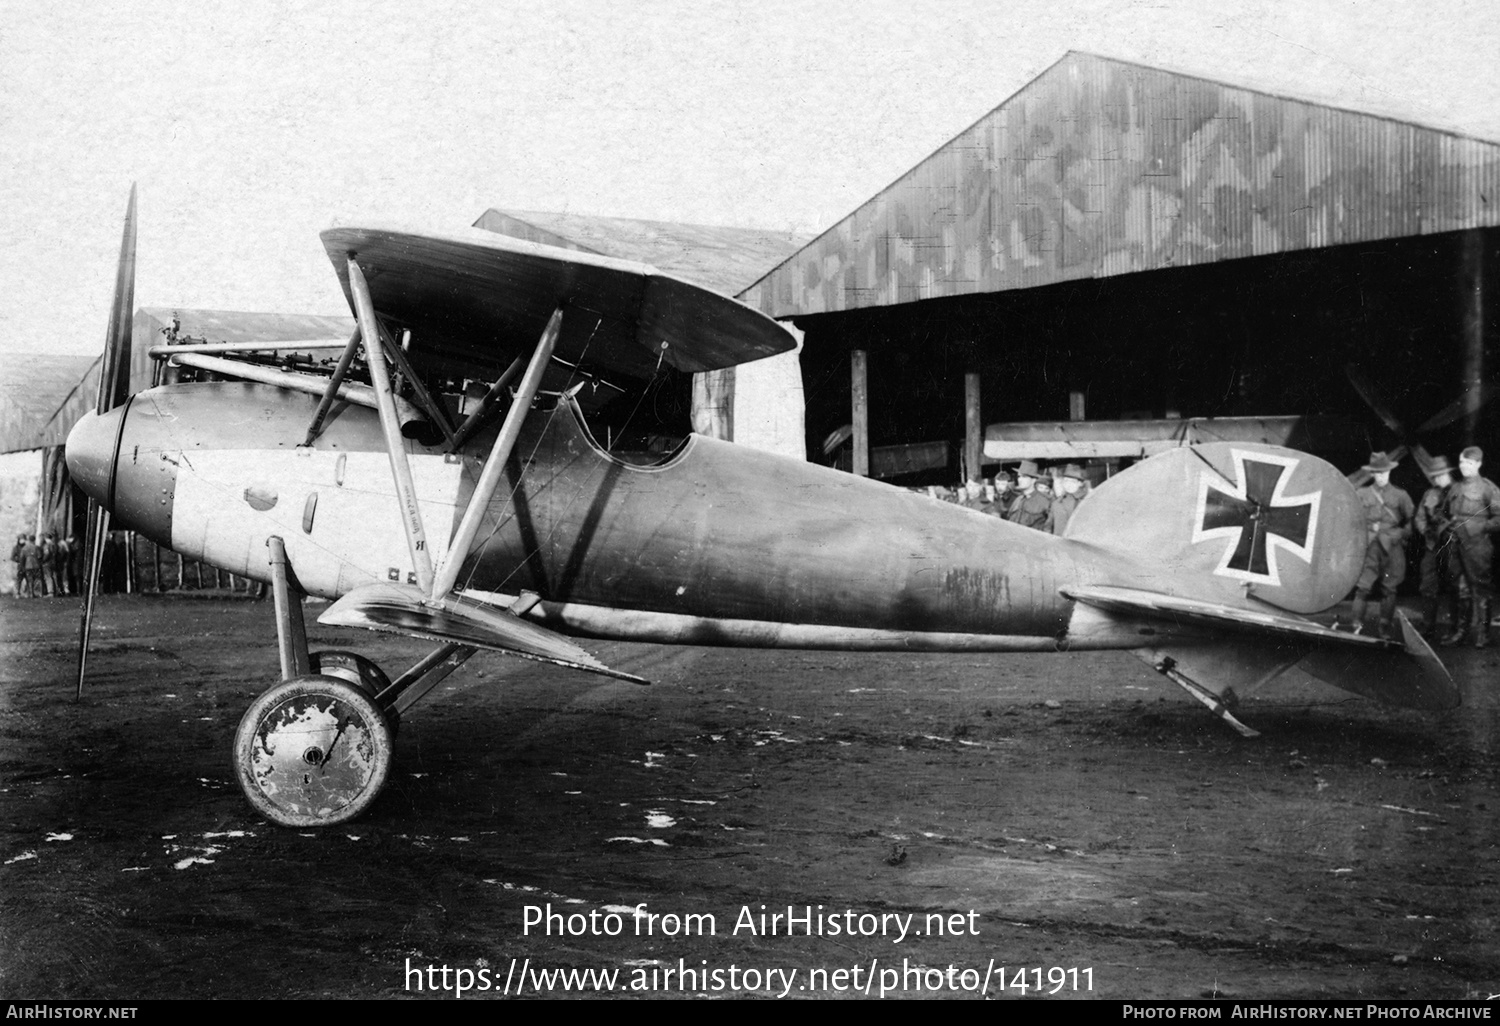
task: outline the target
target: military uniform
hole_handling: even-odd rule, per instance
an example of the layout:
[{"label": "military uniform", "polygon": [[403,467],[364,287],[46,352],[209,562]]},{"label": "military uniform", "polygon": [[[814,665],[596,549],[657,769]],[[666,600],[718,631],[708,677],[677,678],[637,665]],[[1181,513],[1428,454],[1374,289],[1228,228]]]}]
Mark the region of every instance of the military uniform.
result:
[{"label": "military uniform", "polygon": [[1379,632],[1382,637],[1390,637],[1397,598],[1397,589],[1406,576],[1405,542],[1410,533],[1415,510],[1409,494],[1397,486],[1372,483],[1357,490],[1365,514],[1368,541],[1363,568],[1357,583],[1353,614],[1356,630],[1361,626],[1369,593],[1378,581],[1382,589]]},{"label": "military uniform", "polygon": [[[1454,550],[1463,576],[1469,587],[1475,644],[1482,647],[1488,643],[1488,624],[1494,593],[1492,578],[1493,544],[1489,536],[1500,531],[1500,487],[1486,478],[1476,476],[1459,480],[1449,487],[1446,496],[1446,511],[1451,527]],[[1457,624],[1455,634],[1443,640],[1452,644],[1463,639],[1464,624]]]},{"label": "military uniform", "polygon": [[1051,508],[1051,500],[1035,490],[1020,493],[1013,499],[1006,513],[1006,519],[1021,526],[1046,531]]},{"label": "military uniform", "polygon": [[1082,500],[1084,494],[1082,490],[1085,483],[1081,467],[1075,463],[1070,463],[1065,466],[1057,479],[1058,487],[1056,496],[1052,499],[1049,511],[1048,528],[1054,535],[1063,536],[1072,515]]},{"label": "military uniform", "polygon": [[1048,529],[1055,535],[1061,536],[1065,531],[1072,514],[1076,509],[1080,501],[1077,495],[1065,494],[1052,500],[1049,512]]},{"label": "military uniform", "polygon": [[[1416,531],[1423,541],[1423,550],[1420,562],[1420,593],[1424,606],[1424,636],[1431,637],[1438,631],[1444,599],[1457,600],[1455,585],[1458,572],[1455,563],[1454,546],[1449,535],[1446,505],[1448,485],[1435,485],[1427,489],[1415,510],[1414,523]],[[1459,623],[1459,611],[1456,606],[1451,608],[1453,623]]]}]

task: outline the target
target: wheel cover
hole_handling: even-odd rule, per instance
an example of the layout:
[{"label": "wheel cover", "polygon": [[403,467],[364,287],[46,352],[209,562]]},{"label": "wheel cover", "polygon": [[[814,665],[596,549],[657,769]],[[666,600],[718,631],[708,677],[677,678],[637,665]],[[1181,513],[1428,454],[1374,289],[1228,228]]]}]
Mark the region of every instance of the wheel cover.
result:
[{"label": "wheel cover", "polygon": [[392,745],[389,727],[381,713],[362,692],[347,683],[324,676],[287,681],[268,690],[247,712],[236,738],[236,761],[241,784],[253,806],[273,820],[285,825],[300,826],[337,823],[357,816],[378,795],[389,769]]}]

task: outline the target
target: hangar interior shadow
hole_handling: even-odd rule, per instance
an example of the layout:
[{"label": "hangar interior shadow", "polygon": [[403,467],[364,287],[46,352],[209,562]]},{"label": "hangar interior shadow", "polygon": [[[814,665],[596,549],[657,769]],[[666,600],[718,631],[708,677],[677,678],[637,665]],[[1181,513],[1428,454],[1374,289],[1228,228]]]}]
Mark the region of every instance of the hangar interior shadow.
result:
[{"label": "hangar interior shadow", "polygon": [[[795,318],[806,335],[802,356],[809,454],[817,459],[824,438],[851,418],[850,352],[869,351],[870,444],[875,446],[964,437],[964,373],[980,373],[984,422],[1068,419],[1069,392],[1083,392],[1089,419],[1165,416],[1336,415],[1369,425],[1371,443],[1388,449],[1398,443],[1361,398],[1344,373],[1345,364],[1358,364],[1409,430],[1461,396],[1471,283],[1479,273],[1488,299],[1500,265],[1500,229],[1485,229],[1467,243],[1461,232],[1327,248],[1018,290]],[[1482,312],[1485,372],[1494,375],[1500,304],[1489,300]],[[1463,444],[1461,420],[1422,438],[1433,452],[1452,453]],[[1478,443],[1497,442],[1493,414],[1480,420]]]}]

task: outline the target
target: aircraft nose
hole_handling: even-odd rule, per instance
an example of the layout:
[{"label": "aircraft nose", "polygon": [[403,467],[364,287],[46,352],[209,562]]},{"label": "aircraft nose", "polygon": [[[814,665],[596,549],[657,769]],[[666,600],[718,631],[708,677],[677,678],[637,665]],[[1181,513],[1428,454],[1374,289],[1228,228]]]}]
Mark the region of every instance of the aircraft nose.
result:
[{"label": "aircraft nose", "polygon": [[125,411],[123,406],[101,414],[89,411],[74,425],[66,441],[65,458],[69,473],[76,484],[90,497],[104,506],[113,501],[109,494],[116,458],[116,445]]},{"label": "aircraft nose", "polygon": [[112,512],[114,528],[136,530],[161,545],[170,546],[177,467],[176,442],[151,393],[140,393],[106,414],[87,413],[77,422],[67,438],[65,457],[72,479],[86,494]]}]

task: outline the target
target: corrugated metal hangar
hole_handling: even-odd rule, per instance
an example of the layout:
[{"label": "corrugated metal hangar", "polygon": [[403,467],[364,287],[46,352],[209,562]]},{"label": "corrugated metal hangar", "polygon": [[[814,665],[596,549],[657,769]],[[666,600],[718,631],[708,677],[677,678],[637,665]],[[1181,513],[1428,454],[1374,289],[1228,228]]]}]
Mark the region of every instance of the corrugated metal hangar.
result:
[{"label": "corrugated metal hangar", "polygon": [[[869,442],[876,446],[964,436],[965,373],[977,373],[984,421],[1066,420],[1080,393],[1090,417],[1345,413],[1374,422],[1344,372],[1355,363],[1413,424],[1468,391],[1475,400],[1496,336],[1483,285],[1494,276],[1500,205],[1500,145],[1086,54],[1072,53],[749,288],[742,299],[803,329],[808,438],[814,442],[850,419],[852,355],[868,353]],[[1434,444],[1448,450],[1483,433],[1472,415]]]}]

